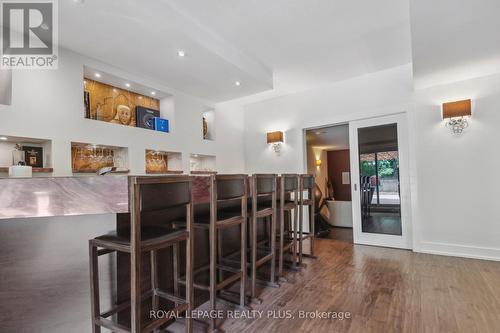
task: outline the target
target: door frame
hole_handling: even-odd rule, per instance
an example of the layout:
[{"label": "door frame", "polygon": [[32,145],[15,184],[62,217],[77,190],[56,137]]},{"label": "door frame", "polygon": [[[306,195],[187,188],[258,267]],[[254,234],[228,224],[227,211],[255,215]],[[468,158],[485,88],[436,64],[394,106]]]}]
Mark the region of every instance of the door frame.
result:
[{"label": "door frame", "polygon": [[[355,244],[371,245],[407,249],[412,249],[412,232],[411,209],[409,138],[407,113],[401,113],[392,115],[375,117],[361,120],[354,120],[349,122],[349,138],[351,169],[351,185],[352,199],[353,221],[353,238]],[[361,202],[359,193],[359,163],[358,128],[368,127],[388,124],[397,123],[397,128],[399,163],[400,189],[402,235],[394,235],[367,233],[363,233],[361,227]]]}]

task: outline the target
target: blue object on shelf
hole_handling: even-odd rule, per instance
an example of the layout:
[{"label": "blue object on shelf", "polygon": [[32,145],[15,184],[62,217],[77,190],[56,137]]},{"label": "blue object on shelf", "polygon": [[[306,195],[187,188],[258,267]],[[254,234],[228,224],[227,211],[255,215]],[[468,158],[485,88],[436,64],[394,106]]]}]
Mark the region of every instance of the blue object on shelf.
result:
[{"label": "blue object on shelf", "polygon": [[169,123],[168,119],[166,119],[158,117],[154,117],[154,128],[156,131],[167,132],[168,134],[169,130]]}]

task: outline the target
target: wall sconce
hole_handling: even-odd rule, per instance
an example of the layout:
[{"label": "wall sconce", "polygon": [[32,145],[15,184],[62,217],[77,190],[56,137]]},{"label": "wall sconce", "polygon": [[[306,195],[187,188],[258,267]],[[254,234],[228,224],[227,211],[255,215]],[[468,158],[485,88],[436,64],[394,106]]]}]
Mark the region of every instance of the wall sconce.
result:
[{"label": "wall sconce", "polygon": [[321,159],[317,159],[316,161],[316,165],[317,167],[321,167],[322,162]]},{"label": "wall sconce", "polygon": [[464,129],[468,127],[468,123],[467,118],[471,116],[471,100],[470,99],[466,100],[445,103],[442,106],[442,114],[443,118],[448,120],[445,126],[449,127],[453,134],[458,134],[462,133]]},{"label": "wall sconce", "polygon": [[279,154],[281,149],[281,143],[283,143],[284,142],[283,137],[283,132],[279,131],[274,131],[276,132],[268,132],[267,135],[267,143],[272,145],[273,148],[276,153]]}]

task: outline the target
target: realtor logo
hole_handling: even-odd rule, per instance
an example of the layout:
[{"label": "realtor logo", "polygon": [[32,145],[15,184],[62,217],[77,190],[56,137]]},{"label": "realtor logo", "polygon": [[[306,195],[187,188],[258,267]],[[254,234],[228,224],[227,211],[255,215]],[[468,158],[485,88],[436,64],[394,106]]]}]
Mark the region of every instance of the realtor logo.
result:
[{"label": "realtor logo", "polygon": [[58,52],[57,47],[58,43],[57,6],[56,0],[32,0],[28,2],[20,1],[16,1],[0,0],[1,16],[1,53],[0,68],[19,69],[56,69],[58,64]]}]

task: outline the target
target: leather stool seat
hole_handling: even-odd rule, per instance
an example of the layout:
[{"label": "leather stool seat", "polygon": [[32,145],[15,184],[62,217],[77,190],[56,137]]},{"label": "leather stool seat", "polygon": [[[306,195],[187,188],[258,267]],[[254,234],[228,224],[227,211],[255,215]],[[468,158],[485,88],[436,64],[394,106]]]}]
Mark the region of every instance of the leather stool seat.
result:
[{"label": "leather stool seat", "polygon": [[[159,227],[144,227],[141,231],[141,238],[142,242],[141,247],[149,246],[157,244],[162,244],[167,242],[189,237],[187,236],[190,234],[185,230],[175,230]],[[99,240],[116,243],[123,245],[130,245],[130,229],[124,229],[126,230],[113,231],[95,238],[97,240]]]}]

